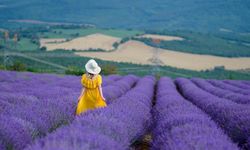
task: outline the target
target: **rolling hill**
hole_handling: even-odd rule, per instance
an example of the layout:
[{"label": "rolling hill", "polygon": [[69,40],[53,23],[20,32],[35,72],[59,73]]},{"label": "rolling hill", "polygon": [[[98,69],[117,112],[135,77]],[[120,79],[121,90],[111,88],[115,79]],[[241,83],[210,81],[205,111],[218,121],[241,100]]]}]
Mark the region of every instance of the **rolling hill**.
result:
[{"label": "rolling hill", "polygon": [[94,1],[86,0],[82,1],[78,0],[29,0],[25,1],[11,0],[2,0],[0,3],[0,15],[0,27],[9,27],[15,23],[8,22],[8,20],[23,19],[35,20],[53,22],[65,22],[91,24],[101,27],[123,28],[154,29],[185,30],[190,30],[204,32],[234,31],[239,32],[250,32],[250,2],[242,0],[222,0],[218,1],[214,0],[209,0],[205,1],[201,0],[188,0],[184,1],[180,0],[159,0],[155,1],[151,0],[145,1],[137,1],[129,0],[125,1],[117,0],[102,0]]}]

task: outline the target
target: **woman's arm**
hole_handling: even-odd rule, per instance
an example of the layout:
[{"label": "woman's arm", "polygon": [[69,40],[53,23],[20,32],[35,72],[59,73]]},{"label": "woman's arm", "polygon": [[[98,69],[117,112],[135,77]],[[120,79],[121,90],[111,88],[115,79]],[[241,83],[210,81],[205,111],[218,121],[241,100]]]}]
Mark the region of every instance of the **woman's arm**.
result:
[{"label": "woman's arm", "polygon": [[85,89],[83,86],[80,96],[78,98],[79,101],[82,96],[83,96]]},{"label": "woman's arm", "polygon": [[103,95],[102,88],[102,86],[100,85],[98,86],[100,93],[100,94],[103,100],[106,101],[106,100]]}]

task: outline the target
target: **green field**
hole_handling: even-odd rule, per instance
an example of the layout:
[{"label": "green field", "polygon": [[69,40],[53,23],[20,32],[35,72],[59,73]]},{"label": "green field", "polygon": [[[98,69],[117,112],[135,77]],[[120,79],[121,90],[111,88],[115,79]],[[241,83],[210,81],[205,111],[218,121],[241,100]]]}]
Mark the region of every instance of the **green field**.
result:
[{"label": "green field", "polygon": [[145,33],[155,34],[170,35],[182,37],[185,39],[182,41],[163,41],[162,40],[160,44],[155,44],[152,40],[148,39],[137,39],[141,41],[142,41],[148,45],[155,47],[159,47],[163,49],[170,49],[176,51],[191,53],[196,54],[212,55],[226,57],[250,57],[250,35],[243,35],[239,33],[233,33],[229,34],[229,33],[206,34],[197,32],[183,31],[157,31],[159,32],[152,31],[148,31]]},{"label": "green field", "polygon": [[9,40],[7,45],[5,42],[4,44],[4,42],[1,38],[0,43],[0,45],[4,45],[6,47],[10,49],[13,49],[21,51],[35,51],[39,49],[39,45],[32,42],[30,39],[26,38],[21,38],[20,41],[19,40],[16,44],[13,40]]}]

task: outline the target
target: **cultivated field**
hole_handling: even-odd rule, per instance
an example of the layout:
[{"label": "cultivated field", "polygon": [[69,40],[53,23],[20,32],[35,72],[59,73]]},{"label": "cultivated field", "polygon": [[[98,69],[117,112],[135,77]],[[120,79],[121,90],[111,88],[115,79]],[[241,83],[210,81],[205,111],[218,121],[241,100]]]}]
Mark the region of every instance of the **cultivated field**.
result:
[{"label": "cultivated field", "polygon": [[174,67],[187,69],[194,70],[200,70],[211,69],[217,66],[225,66],[226,69],[233,70],[244,69],[250,67],[250,58],[229,58],[207,55],[191,54],[187,53],[179,52],[163,49],[158,49],[147,45],[142,42],[131,40],[121,45],[120,45],[116,51],[108,52],[76,52],[75,54],[82,56],[92,57],[101,59],[106,60],[120,62],[129,62],[137,64],[153,64],[152,61],[157,55],[161,65],[166,65]]},{"label": "cultivated field", "polygon": [[[87,36],[76,38],[73,39],[69,41],[65,41],[65,39],[40,39],[41,47],[46,47],[48,51],[49,50],[61,49],[70,50],[74,49],[77,50],[99,49],[107,50],[108,51],[113,49],[113,45],[115,42],[119,42],[121,39],[119,38],[106,35],[97,33],[96,34],[92,34]],[[55,43],[50,43],[53,42]]]}]

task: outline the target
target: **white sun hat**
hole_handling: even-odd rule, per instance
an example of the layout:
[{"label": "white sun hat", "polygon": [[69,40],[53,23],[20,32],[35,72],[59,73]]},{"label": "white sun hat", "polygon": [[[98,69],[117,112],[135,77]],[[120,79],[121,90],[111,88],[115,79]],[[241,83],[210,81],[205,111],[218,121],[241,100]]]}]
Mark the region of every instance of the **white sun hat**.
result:
[{"label": "white sun hat", "polygon": [[96,61],[94,59],[90,59],[86,64],[85,67],[86,71],[92,74],[99,74],[101,70],[101,69],[98,65]]}]

